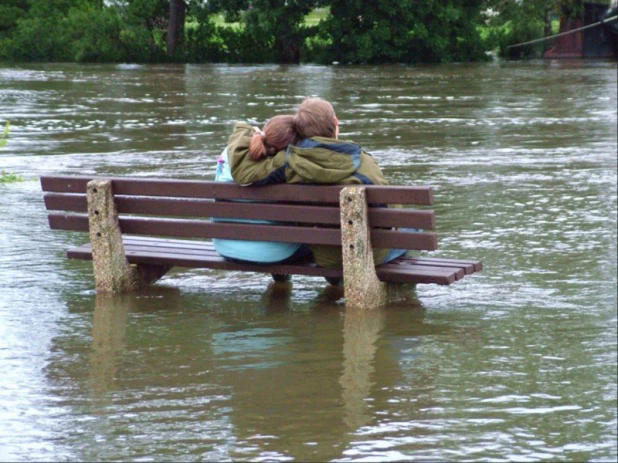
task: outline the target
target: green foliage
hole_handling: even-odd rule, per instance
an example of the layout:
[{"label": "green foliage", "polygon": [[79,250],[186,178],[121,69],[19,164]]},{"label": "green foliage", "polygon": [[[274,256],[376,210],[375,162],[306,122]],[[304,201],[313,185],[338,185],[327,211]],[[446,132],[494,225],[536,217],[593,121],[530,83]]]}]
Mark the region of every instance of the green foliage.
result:
[{"label": "green foliage", "polygon": [[251,34],[247,32],[245,28],[235,29],[228,28],[224,29],[218,29],[218,36],[220,37],[222,45],[221,50],[222,56],[219,61],[234,63],[264,63],[276,61],[273,56],[268,47],[265,47],[263,41],[255,41]]},{"label": "green foliage", "polygon": [[120,14],[122,21],[122,30],[119,38],[126,51],[126,57],[122,61],[137,62],[157,62],[165,60],[167,18],[169,14],[169,0],[128,0],[126,7],[121,9]]},{"label": "green foliage", "polygon": [[[535,44],[509,49],[509,45],[513,45],[541,38],[545,35],[546,21],[550,21],[554,14],[558,14],[562,3],[554,0],[523,0],[519,2],[501,2],[490,0],[489,4],[494,7],[497,14],[488,19],[486,33],[488,42],[492,48],[497,50],[499,55],[513,58],[533,56],[540,56],[544,50],[545,44]],[[547,24],[547,29],[551,34],[551,24]],[[575,2],[580,0],[570,0],[573,9]]]},{"label": "green foliage", "polygon": [[[176,57],[180,61],[196,62],[295,63],[302,62],[383,63],[448,62],[486,59],[486,50],[499,49],[505,55],[508,45],[540,37],[548,28],[548,11],[555,20],[559,12],[558,5],[570,14],[580,10],[583,0],[184,0],[187,6],[183,45]],[[0,59],[54,61],[103,62],[157,62],[170,60],[166,55],[170,0],[0,0]],[[486,18],[481,12],[490,9],[500,14]],[[531,48],[524,53],[539,53]]]},{"label": "green foliage", "polygon": [[476,27],[481,21],[479,0],[447,0],[439,2],[430,0],[331,0],[331,15],[326,21],[322,30],[322,37],[331,36],[330,54],[333,59],[345,63],[422,62],[462,61],[482,58],[484,49],[481,38]]},{"label": "green foliage", "polygon": [[129,0],[124,7],[108,6],[100,0],[60,0],[52,2],[47,0],[29,0],[29,10],[17,21],[13,32],[9,38],[0,39],[0,58],[29,61],[126,62],[151,62],[161,60],[164,54],[161,47],[161,35],[155,26],[156,22],[167,14],[165,10],[166,0]]},{"label": "green foliage", "polygon": [[218,26],[211,22],[209,23],[200,23],[198,27],[188,27],[186,40],[187,52],[187,58],[189,62],[215,62],[238,63],[265,63],[274,61],[271,49],[263,47],[263,42],[256,42],[251,35],[247,33],[245,26],[235,27]]},{"label": "green foliage", "polygon": [[[22,177],[2,170],[0,173],[0,183],[10,183],[14,182],[21,181],[24,179]],[[10,130],[10,124],[7,120],[3,133],[0,136],[0,148],[6,145],[8,137]]]},{"label": "green foliage", "polygon": [[9,32],[15,28],[18,20],[26,15],[28,8],[28,4],[27,0],[3,0],[0,6],[0,36]]},{"label": "green foliage", "polygon": [[51,16],[33,17],[28,17],[18,22],[17,30],[15,35],[9,46],[9,55],[16,60],[39,61],[71,61],[73,57],[71,53],[71,43],[67,40],[68,30],[67,18],[58,15],[49,15]]},{"label": "green foliage", "polygon": [[79,62],[88,61],[114,62],[123,60],[126,55],[125,47],[120,38],[123,29],[120,18],[116,12],[109,9],[101,10],[94,16],[90,10],[71,9],[68,14],[69,28],[72,39],[74,60]]},{"label": "green foliage", "polygon": [[316,63],[330,64],[333,60],[331,55],[332,39],[328,34],[323,24],[319,24],[313,28],[316,32],[307,36],[302,46],[301,51],[304,61]]},{"label": "green foliage", "polygon": [[169,0],[128,0],[124,10],[127,16],[134,19],[139,19],[150,24],[158,18],[163,18],[168,16],[169,12]]},{"label": "green foliage", "polygon": [[2,135],[0,135],[0,147],[6,146],[8,137],[10,130],[10,122],[7,121],[4,131]]},{"label": "green foliage", "polygon": [[242,17],[242,21],[246,28],[246,32],[253,42],[265,51],[269,51],[271,56],[270,61],[285,63],[299,63],[301,58],[301,50],[306,37],[314,30],[304,24],[305,17],[317,7],[322,6],[326,3],[318,0],[252,0],[251,6]]},{"label": "green foliage", "polygon": [[45,0],[28,0],[26,5],[20,4],[23,13],[19,14],[12,28],[12,33],[9,39],[0,43],[0,55],[17,60],[72,61],[71,45],[69,37],[67,14],[70,9],[75,6],[84,6],[89,3],[85,0],[60,0],[53,2]]},{"label": "green foliage", "polygon": [[244,35],[236,27],[232,28],[226,27],[218,14],[212,14],[213,4],[209,2],[208,4],[190,4],[188,13],[191,19],[185,30],[187,59],[190,62],[235,62],[234,53],[238,53],[245,49],[237,40]]},{"label": "green foliage", "polygon": [[[190,2],[189,15],[196,20],[197,25],[187,28],[187,38],[188,60],[194,61],[246,62],[251,63],[273,62],[296,63],[300,61],[304,41],[312,29],[304,24],[305,18],[316,7],[329,2],[322,0],[212,0],[206,3]],[[222,25],[221,14],[227,23]],[[229,28],[230,22],[235,25]]]},{"label": "green foliage", "polygon": [[313,26],[317,26],[320,22],[326,18],[330,12],[330,8],[316,8],[307,15],[304,19],[304,24],[309,27]]},{"label": "green foliage", "polygon": [[24,180],[21,176],[2,170],[4,171],[0,171],[0,183],[11,183],[23,181]]},{"label": "green foliage", "polygon": [[154,61],[157,52],[152,33],[145,25],[135,21],[125,21],[116,9],[104,8],[95,15],[85,10],[72,9],[69,13],[70,30],[73,40],[73,52],[75,61],[102,62],[145,62]]}]

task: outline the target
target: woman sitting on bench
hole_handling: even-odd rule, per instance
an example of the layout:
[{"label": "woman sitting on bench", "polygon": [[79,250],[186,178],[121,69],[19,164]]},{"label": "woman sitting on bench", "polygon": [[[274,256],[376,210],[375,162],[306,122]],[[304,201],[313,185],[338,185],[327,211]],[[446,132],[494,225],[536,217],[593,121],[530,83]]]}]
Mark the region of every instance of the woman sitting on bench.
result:
[{"label": "woman sitting on bench", "polygon": [[[264,127],[263,131],[244,123],[237,123],[228,145],[218,159],[215,180],[221,182],[234,182],[230,167],[228,156],[230,149],[244,157],[243,168],[244,175],[260,178],[266,183],[272,172],[276,171],[279,163],[283,164],[285,160],[285,147],[297,141],[294,116],[288,115],[282,115],[271,118]],[[311,252],[306,245],[295,243],[263,241],[248,241],[224,239],[213,239],[213,244],[218,253],[228,260],[243,262],[270,264],[287,262],[310,256]],[[245,220],[212,218],[217,222],[242,222],[271,224],[275,222],[260,220]],[[270,183],[281,183],[274,180]],[[279,152],[284,155],[278,157]]]}]

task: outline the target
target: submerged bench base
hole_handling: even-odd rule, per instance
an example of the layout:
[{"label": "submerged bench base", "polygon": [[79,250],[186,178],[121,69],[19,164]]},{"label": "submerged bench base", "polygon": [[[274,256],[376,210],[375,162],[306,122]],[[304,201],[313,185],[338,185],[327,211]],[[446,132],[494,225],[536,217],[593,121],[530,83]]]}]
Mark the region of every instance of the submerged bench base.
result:
[{"label": "submerged bench base", "polygon": [[[143,267],[173,267],[204,268],[282,274],[342,278],[343,274],[342,270],[322,268],[306,260],[283,264],[258,264],[231,262],[224,259],[216,251],[211,242],[135,236],[122,236],[126,256],[129,263]],[[448,285],[482,269],[482,265],[477,261],[412,257],[401,257],[389,263],[376,268],[376,274],[381,281],[412,284],[429,283]],[[91,243],[67,250],[67,257],[74,259],[92,260],[92,252]]]}]

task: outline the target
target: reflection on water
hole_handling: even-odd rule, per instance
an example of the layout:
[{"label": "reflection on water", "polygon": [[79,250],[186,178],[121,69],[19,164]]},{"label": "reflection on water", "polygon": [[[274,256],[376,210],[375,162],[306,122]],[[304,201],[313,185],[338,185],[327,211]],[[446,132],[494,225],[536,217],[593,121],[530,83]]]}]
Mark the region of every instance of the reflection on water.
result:
[{"label": "reflection on water", "polygon": [[93,317],[93,328],[92,333],[93,343],[90,357],[91,369],[90,385],[94,396],[104,396],[114,389],[119,359],[122,353],[125,343],[127,319],[130,304],[133,299],[132,295],[122,295],[116,296],[105,294],[97,294]]},{"label": "reflection on water", "polygon": [[[69,353],[63,339],[54,339],[55,351],[63,351],[62,359],[51,364],[47,371],[48,378],[59,387],[69,378],[77,384],[83,383],[83,392],[58,390],[65,404],[93,417],[80,422],[79,429],[65,438],[73,449],[85,459],[126,459],[131,455],[163,452],[170,441],[183,441],[186,454],[211,459],[241,459],[252,449],[264,458],[294,458],[300,454],[318,462],[331,457],[334,448],[340,448],[350,440],[348,435],[373,421],[370,403],[372,387],[376,382],[374,361],[386,315],[383,310],[344,314],[333,296],[333,287],[318,296],[300,318],[281,308],[291,296],[293,288],[291,283],[271,283],[254,307],[230,317],[226,311],[208,310],[204,315],[199,308],[178,304],[180,293],[176,288],[161,288],[130,295],[93,295],[92,344],[82,348],[83,364],[65,358]],[[212,433],[228,440],[234,434],[234,442],[221,449]],[[192,315],[174,328],[174,319],[188,312]],[[185,427],[196,419],[208,421],[196,429]],[[156,442],[142,440],[140,434],[160,436]],[[159,334],[157,339],[144,339],[142,333]],[[382,357],[380,369],[394,360]],[[282,438],[287,441],[285,451],[277,445]],[[152,299],[159,301],[153,309]],[[159,317],[166,319],[162,327]],[[192,335],[190,343],[183,339]]]},{"label": "reflection on water", "polygon": [[373,375],[375,371],[374,364],[378,338],[384,323],[384,313],[382,309],[374,311],[347,311],[344,320],[344,330],[343,352],[344,358],[342,375],[340,381],[343,391],[343,402],[345,410],[345,416],[344,420],[350,429],[354,431],[369,423],[372,418],[366,401],[370,396]]},{"label": "reflection on water", "polygon": [[[0,67],[0,118],[12,121],[9,144],[0,150],[0,169],[21,175],[27,181],[0,185],[0,460],[281,460],[336,461],[369,460],[616,461],[616,378],[617,169],[616,63],[600,61],[561,61],[413,67],[42,65]],[[441,249],[432,255],[483,259],[485,270],[450,287],[419,286],[414,300],[367,313],[346,312],[339,289],[317,279],[296,276],[292,283],[271,283],[269,275],[189,269],[173,270],[148,291],[113,297],[94,294],[91,263],[66,260],[66,247],[83,243],[81,234],[49,231],[37,178],[44,173],[161,176],[209,179],[235,119],[263,122],[274,114],[290,113],[306,94],[333,99],[345,137],[356,140],[375,156],[391,182],[434,186]]]}]

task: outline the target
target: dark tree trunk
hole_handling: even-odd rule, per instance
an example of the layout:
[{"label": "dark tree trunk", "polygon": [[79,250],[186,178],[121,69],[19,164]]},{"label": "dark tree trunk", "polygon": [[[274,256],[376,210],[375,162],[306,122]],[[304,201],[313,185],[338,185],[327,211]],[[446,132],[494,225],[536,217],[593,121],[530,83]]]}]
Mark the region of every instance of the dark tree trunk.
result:
[{"label": "dark tree trunk", "polygon": [[[552,11],[550,7],[546,7],[544,13],[544,37],[548,37],[553,34],[552,33],[551,14]],[[544,49],[545,52],[548,48],[551,48],[551,42],[545,42]]]},{"label": "dark tree trunk", "polygon": [[300,61],[300,36],[299,34],[289,30],[279,31],[279,35],[275,37],[275,43],[274,45],[277,61],[282,64],[298,64]]},{"label": "dark tree trunk", "polygon": [[173,59],[176,58],[177,53],[182,47],[184,40],[184,31],[186,8],[185,0],[170,0],[170,12],[168,28],[167,43],[167,51],[168,57]]},{"label": "dark tree trunk", "polygon": [[546,7],[544,13],[544,36],[547,37],[551,35],[552,35],[552,31],[551,16],[552,11],[550,7]]}]

